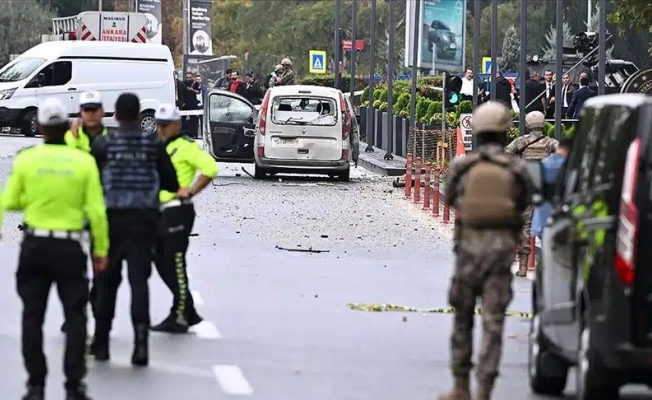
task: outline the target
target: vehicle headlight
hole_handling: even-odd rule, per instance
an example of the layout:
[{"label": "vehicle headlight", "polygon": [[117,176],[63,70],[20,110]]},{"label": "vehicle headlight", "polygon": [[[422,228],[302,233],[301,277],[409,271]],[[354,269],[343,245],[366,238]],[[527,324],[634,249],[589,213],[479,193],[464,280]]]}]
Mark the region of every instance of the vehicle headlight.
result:
[{"label": "vehicle headlight", "polygon": [[18,88],[14,88],[10,89],[0,90],[0,100],[6,100],[10,99],[17,89]]}]

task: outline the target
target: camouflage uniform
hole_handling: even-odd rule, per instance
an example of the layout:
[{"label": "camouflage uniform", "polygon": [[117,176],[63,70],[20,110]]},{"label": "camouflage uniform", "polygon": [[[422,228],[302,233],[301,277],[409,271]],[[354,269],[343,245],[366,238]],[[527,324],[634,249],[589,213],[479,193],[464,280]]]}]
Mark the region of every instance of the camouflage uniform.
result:
[{"label": "camouflage uniform", "polygon": [[[455,246],[456,260],[449,290],[449,302],[455,309],[450,355],[450,364],[454,380],[454,389],[439,396],[438,400],[471,400],[469,377],[472,366],[473,329],[476,300],[480,298],[483,310],[482,318],[483,334],[476,370],[478,400],[489,400],[498,373],[502,350],[502,336],[506,309],[512,299],[511,283],[512,279],[511,268],[515,247],[519,234],[519,228],[482,229],[466,227],[456,220],[455,233]],[[460,201],[465,197],[465,181],[463,173],[470,161],[470,157],[461,157],[454,160],[448,172],[445,199],[454,209],[459,209]],[[517,158],[513,158],[513,171],[523,177],[523,182],[529,181],[526,163]],[[479,145],[478,151],[483,151],[491,155],[504,154],[503,146],[496,144]],[[493,129],[492,132],[505,132],[512,121],[507,108],[502,106],[496,111],[505,113],[504,130]],[[527,190],[524,186],[518,193],[516,204],[527,205]],[[474,123],[480,123],[478,116],[474,112]]]},{"label": "camouflage uniform", "polygon": [[275,67],[274,71],[271,75],[268,85],[269,88],[276,86],[276,79],[282,75],[283,69],[282,64],[281,66],[280,64]]},{"label": "camouflage uniform", "polygon": [[288,58],[284,58],[281,62],[283,69],[281,76],[280,74],[281,81],[275,82],[275,86],[279,86],[294,85],[295,83],[295,78],[296,74],[292,68],[292,61]]},{"label": "camouflage uniform", "polygon": [[[555,151],[558,144],[556,139],[545,136],[542,131],[545,121],[545,117],[543,113],[536,111],[532,111],[526,117],[526,123],[529,133],[516,139],[505,148],[506,153],[520,156],[526,160],[541,160],[548,156]],[[527,270],[528,259],[530,252],[532,214],[533,210],[530,205],[524,212],[524,224],[517,252],[519,256],[519,269],[516,276],[526,276]]]}]

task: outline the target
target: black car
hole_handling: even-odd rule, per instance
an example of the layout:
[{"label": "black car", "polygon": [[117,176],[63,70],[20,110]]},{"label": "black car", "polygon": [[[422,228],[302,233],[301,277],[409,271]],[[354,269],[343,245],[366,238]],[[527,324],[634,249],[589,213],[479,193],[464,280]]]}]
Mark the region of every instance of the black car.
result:
[{"label": "black car", "polygon": [[202,135],[205,147],[218,162],[254,163],[254,153],[255,121],[257,117],[257,107],[244,97],[223,89],[212,89],[207,94],[204,104],[202,127]]},{"label": "black car", "polygon": [[579,120],[573,147],[557,185],[551,190],[543,191],[544,197],[551,201],[553,210],[541,237],[542,254],[533,285],[531,326],[528,349],[529,379],[532,391],[539,394],[558,395],[565,389],[569,367],[576,366],[576,399],[617,399],[621,385],[632,383],[652,385],[652,247],[645,246],[644,239],[652,237],[652,97],[636,94],[615,94],[595,97],[585,103]]},{"label": "black car", "polygon": [[433,20],[431,24],[428,33],[428,48],[432,51],[434,46],[438,58],[452,59],[456,55],[458,48],[455,35],[448,26],[437,20]]}]

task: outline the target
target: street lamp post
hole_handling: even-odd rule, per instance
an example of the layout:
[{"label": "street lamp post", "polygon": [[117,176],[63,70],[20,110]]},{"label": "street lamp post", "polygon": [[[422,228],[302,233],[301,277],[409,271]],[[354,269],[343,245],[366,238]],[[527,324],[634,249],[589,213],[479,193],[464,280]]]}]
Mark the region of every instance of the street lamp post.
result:
[{"label": "street lamp post", "polygon": [[600,5],[599,9],[600,13],[599,18],[599,49],[598,72],[598,76],[599,80],[598,85],[598,95],[605,95],[606,75],[606,54],[607,40],[606,33],[607,7],[606,0],[600,0]]},{"label": "street lamp post", "polygon": [[341,74],[339,68],[341,60],[341,51],[340,22],[341,14],[342,0],[336,0],[335,5],[335,19],[334,42],[334,86],[339,89],[341,86]]},{"label": "street lamp post", "polygon": [[417,0],[412,3],[414,10],[414,16],[412,56],[411,96],[410,109],[410,125],[409,135],[413,140],[414,146],[416,138],[415,134],[416,126],[416,95],[418,72],[418,60],[420,41],[420,5],[421,1]]},{"label": "street lamp post", "polygon": [[498,4],[498,0],[492,0],[491,5],[491,25],[490,29],[491,41],[491,73],[490,80],[491,84],[490,89],[490,100],[496,100],[496,76],[498,69]]},{"label": "street lamp post", "polygon": [[519,131],[520,135],[525,135],[525,124],[526,106],[527,106],[525,94],[525,87],[527,76],[527,71],[528,71],[526,54],[527,50],[527,0],[521,0],[520,11],[520,41],[521,39],[520,48],[520,63],[519,76],[518,78],[520,87],[519,90]]},{"label": "street lamp post", "polygon": [[375,67],[376,24],[376,14],[377,0],[371,0],[371,18],[370,41],[370,67],[369,88],[368,92],[369,98],[369,106],[367,110],[366,137],[367,146],[364,152],[374,152],[373,146],[375,141],[375,126],[373,118],[374,116],[374,111],[373,107],[374,99]]},{"label": "street lamp post", "polygon": [[481,19],[481,5],[480,1],[474,1],[474,25],[473,34],[474,32],[473,41],[473,69],[474,73],[473,98],[473,104],[474,108],[478,103],[479,89],[476,80],[477,75],[480,71],[480,41]]},{"label": "street lamp post", "polygon": [[561,115],[563,102],[562,99],[562,86],[561,84],[563,72],[563,29],[564,7],[564,0],[557,0],[556,5],[556,46],[557,58],[556,67],[555,94],[554,92],[555,100],[554,106],[555,110],[555,138],[560,140],[562,131],[561,128],[561,121],[562,117]]},{"label": "street lamp post", "polygon": [[351,75],[350,80],[350,96],[352,102],[354,98],[355,86],[356,64],[356,59],[357,51],[356,47],[357,39],[357,9],[358,1],[354,0],[352,2],[352,26],[351,49],[351,56],[350,60],[351,64],[350,71]]},{"label": "street lamp post", "polygon": [[393,160],[394,135],[393,106],[393,88],[394,60],[395,50],[394,35],[395,29],[391,29],[395,24],[395,0],[388,0],[389,16],[388,25],[389,23],[388,47],[388,69],[387,73],[388,77],[387,82],[388,82],[387,117],[387,141],[386,146],[387,150],[384,156],[384,160]]}]

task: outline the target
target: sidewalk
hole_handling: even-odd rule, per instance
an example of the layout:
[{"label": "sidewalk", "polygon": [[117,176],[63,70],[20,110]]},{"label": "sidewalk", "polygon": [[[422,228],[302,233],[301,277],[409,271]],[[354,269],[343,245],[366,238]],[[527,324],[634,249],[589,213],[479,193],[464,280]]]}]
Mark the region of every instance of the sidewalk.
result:
[{"label": "sidewalk", "polygon": [[393,160],[385,160],[384,157],[387,151],[376,147],[374,147],[374,152],[365,152],[368,145],[361,141],[359,145],[360,152],[358,164],[363,167],[378,174],[385,176],[403,176],[406,171],[406,166],[407,160],[404,158],[393,154]]}]

